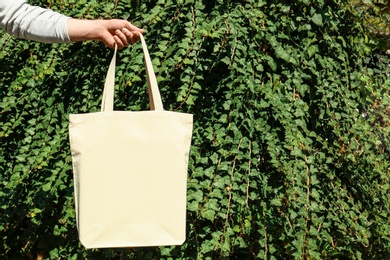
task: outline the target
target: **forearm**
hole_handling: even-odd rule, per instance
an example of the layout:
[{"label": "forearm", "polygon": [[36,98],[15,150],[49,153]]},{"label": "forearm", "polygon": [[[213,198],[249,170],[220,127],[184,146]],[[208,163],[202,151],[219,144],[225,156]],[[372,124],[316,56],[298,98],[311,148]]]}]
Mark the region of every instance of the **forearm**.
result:
[{"label": "forearm", "polygon": [[90,40],[100,40],[106,45],[112,48],[116,45],[121,49],[139,40],[139,34],[145,31],[133,25],[129,22],[122,19],[100,20],[84,20],[74,19],[50,10],[27,4],[25,0],[0,0],[0,28],[2,28],[7,32],[17,37],[47,43],[63,43]]}]

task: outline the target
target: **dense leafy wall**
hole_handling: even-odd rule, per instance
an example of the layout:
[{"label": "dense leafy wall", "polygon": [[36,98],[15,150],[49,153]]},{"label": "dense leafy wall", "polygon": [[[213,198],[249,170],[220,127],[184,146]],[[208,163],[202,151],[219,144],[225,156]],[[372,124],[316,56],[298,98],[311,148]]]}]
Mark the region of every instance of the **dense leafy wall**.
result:
[{"label": "dense leafy wall", "polygon": [[[389,136],[390,76],[389,58],[376,49],[376,43],[364,35],[361,22],[339,1],[309,0],[282,1],[249,0],[239,1],[89,1],[85,0],[45,1],[37,0],[32,2],[78,18],[127,18],[147,30],[146,39],[149,45],[166,109],[193,113],[195,118],[194,134],[188,175],[188,240],[180,247],[85,250],[78,242],[75,220],[71,163],[67,133],[68,113],[98,111],[104,78],[111,52],[100,43],[92,42],[63,45],[48,45],[19,40],[2,33],[0,40],[0,147],[0,257],[8,259],[99,259],[106,258],[127,259],[251,259],[390,259],[390,202],[389,198],[390,142]],[[116,108],[122,110],[148,109],[141,47],[137,44],[120,52],[117,70]]]},{"label": "dense leafy wall", "polygon": [[386,54],[390,55],[390,0],[352,0],[347,2],[346,8],[350,10],[356,14],[356,15],[361,16],[361,20],[369,36],[376,38],[376,45],[384,49],[388,49]]}]

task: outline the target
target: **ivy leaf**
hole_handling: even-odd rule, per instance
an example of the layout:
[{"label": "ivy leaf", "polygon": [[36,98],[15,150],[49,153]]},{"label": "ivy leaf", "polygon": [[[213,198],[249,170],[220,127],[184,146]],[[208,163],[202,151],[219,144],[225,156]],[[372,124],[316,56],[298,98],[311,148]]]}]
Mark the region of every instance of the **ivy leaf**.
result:
[{"label": "ivy leaf", "polygon": [[42,186],[42,190],[46,192],[50,190],[52,186],[51,183],[47,183],[43,185]]},{"label": "ivy leaf", "polygon": [[271,200],[271,205],[280,207],[281,205],[282,207],[282,203],[280,199],[276,198]]},{"label": "ivy leaf", "polygon": [[317,25],[318,26],[322,27],[323,26],[323,22],[322,15],[317,13],[313,15],[312,18],[313,23]]},{"label": "ivy leaf", "polygon": [[211,221],[214,222],[214,220],[216,212],[213,210],[209,209],[205,209],[201,211],[201,213],[202,217]]}]

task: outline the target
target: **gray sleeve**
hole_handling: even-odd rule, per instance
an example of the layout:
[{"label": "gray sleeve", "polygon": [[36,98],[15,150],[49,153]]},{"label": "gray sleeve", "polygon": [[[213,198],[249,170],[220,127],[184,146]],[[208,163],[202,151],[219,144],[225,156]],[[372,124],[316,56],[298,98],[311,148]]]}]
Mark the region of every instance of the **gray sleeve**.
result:
[{"label": "gray sleeve", "polygon": [[69,17],[58,13],[51,10],[29,5],[25,0],[0,0],[0,27],[8,33],[20,38],[42,42],[47,43],[64,43],[71,42],[67,30],[67,22]]}]

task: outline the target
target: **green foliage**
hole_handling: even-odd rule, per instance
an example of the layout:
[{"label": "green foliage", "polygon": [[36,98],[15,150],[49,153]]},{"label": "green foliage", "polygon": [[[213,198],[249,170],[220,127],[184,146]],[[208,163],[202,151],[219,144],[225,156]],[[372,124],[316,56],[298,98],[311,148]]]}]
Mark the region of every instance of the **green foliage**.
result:
[{"label": "green foliage", "polygon": [[[127,18],[147,30],[146,36],[166,109],[193,113],[195,118],[194,133],[189,165],[188,188],[188,239],[181,247],[85,250],[78,241],[75,225],[72,173],[67,130],[69,113],[98,111],[104,79],[111,53],[103,44],[95,42],[47,45],[15,39],[3,33],[0,39],[0,56],[3,65],[0,69],[0,238],[0,257],[7,259],[105,259],[262,259],[390,259],[390,138],[390,76],[389,57],[377,53],[375,44],[364,34],[363,27],[352,11],[339,1],[304,0],[288,1],[279,0],[211,1],[41,1],[33,2],[79,18]],[[142,55],[140,45],[136,44],[119,53],[115,106],[119,110],[146,110],[148,106]]]},{"label": "green foliage", "polygon": [[375,44],[380,47],[386,49],[390,48],[390,0],[352,0],[347,4],[347,8],[351,10],[355,13],[358,20],[362,21],[364,28],[368,31],[370,36],[374,38],[377,43]]}]

